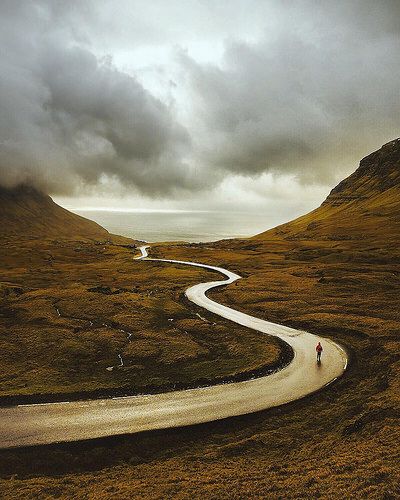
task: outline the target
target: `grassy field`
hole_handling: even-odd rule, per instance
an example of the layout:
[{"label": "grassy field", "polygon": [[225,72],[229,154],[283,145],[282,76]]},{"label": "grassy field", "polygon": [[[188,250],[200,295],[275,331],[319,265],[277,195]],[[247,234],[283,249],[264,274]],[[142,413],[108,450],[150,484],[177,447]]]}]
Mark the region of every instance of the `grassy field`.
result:
[{"label": "grassy field", "polygon": [[319,249],[312,260],[299,258],[305,251],[316,252],[314,244],[271,239],[267,242],[233,242],[201,246],[183,245],[154,248],[154,254],[178,258],[188,258],[225,266],[241,273],[245,278],[221,292],[214,292],[218,299],[259,316],[336,338],[350,349],[352,360],[345,377],[326,390],[304,400],[257,414],[191,428],[115,438],[72,445],[61,445],[28,450],[1,452],[0,459],[3,481],[1,487],[4,498],[133,498],[254,498],[258,496],[270,498],[301,498],[306,496],[329,498],[397,498],[399,475],[399,363],[398,318],[399,300],[394,262],[371,266],[366,252],[366,261],[362,262],[362,251],[352,264],[335,261],[320,262],[323,248]]},{"label": "grassy field", "polygon": [[87,242],[55,241],[22,243],[11,240],[2,244],[0,251],[3,265],[0,286],[0,354],[2,370],[0,381],[0,402],[7,402],[62,399],[66,393],[75,398],[162,390],[203,384],[280,364],[280,349],[278,343],[266,336],[238,326],[203,312],[184,299],[183,292],[191,284],[212,279],[216,274],[191,268],[133,260],[133,249],[113,244],[96,244]]}]

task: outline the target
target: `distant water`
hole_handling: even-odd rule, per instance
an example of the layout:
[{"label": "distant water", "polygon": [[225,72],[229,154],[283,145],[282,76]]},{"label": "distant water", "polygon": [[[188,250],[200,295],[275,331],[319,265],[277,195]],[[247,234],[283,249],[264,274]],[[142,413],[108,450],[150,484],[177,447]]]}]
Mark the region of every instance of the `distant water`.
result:
[{"label": "distant water", "polygon": [[256,214],[215,211],[142,211],[127,212],[92,210],[73,210],[78,214],[97,222],[112,233],[150,242],[169,241],[208,242],[228,238],[252,236],[271,227],[265,214]]}]

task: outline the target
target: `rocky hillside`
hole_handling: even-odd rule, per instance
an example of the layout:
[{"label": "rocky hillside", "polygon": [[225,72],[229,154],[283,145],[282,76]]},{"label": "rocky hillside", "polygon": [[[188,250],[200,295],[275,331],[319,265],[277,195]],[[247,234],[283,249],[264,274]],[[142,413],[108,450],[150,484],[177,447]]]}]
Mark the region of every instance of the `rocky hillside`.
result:
[{"label": "rocky hillside", "polygon": [[0,224],[2,237],[14,237],[31,239],[42,238],[60,238],[96,240],[103,240],[111,238],[109,232],[96,223],[72,213],[56,204],[51,198],[30,187],[21,186],[13,189],[0,188]]},{"label": "rocky hillside", "polygon": [[400,138],[386,144],[380,149],[362,159],[358,168],[355,172],[336,186],[319,208],[293,221],[256,236],[256,240],[264,240],[277,236],[292,240],[329,240],[333,241],[356,240],[362,240],[378,243],[382,246],[390,246],[400,241]]},{"label": "rocky hillside", "polygon": [[383,193],[388,194],[393,187],[395,190],[400,188],[400,138],[386,144],[380,149],[362,159],[358,168],[355,172],[336,186],[322,205],[339,206],[355,201],[367,205],[374,199]]}]

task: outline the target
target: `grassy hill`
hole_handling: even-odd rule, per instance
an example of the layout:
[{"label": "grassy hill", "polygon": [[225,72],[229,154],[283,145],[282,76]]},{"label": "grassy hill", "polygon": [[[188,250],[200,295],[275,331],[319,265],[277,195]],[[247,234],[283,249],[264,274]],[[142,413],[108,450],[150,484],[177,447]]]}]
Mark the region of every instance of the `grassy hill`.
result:
[{"label": "grassy hill", "polygon": [[20,186],[13,189],[7,189],[0,187],[0,224],[3,237],[14,237],[26,239],[49,238],[61,238],[95,240],[103,240],[111,238],[109,232],[94,222],[72,213],[56,204],[50,197],[29,186]]},{"label": "grassy hill", "polygon": [[334,188],[320,207],[305,215],[293,221],[256,236],[254,240],[265,241],[275,236],[289,240],[328,240],[332,242],[350,241],[365,242],[366,244],[379,243],[380,249],[388,248],[392,257],[394,252],[398,255],[396,245],[400,240],[400,138],[386,144],[380,149],[362,159],[357,170]]}]

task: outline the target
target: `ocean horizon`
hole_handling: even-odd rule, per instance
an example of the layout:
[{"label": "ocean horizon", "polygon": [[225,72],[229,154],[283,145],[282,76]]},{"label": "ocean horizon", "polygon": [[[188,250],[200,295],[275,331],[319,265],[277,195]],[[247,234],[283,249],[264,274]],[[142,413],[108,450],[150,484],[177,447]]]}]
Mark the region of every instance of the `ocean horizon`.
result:
[{"label": "ocean horizon", "polygon": [[112,233],[149,242],[174,241],[201,242],[209,242],[223,239],[249,237],[264,231],[274,226],[265,214],[242,212],[196,210],[179,210],[169,209],[165,210],[149,209],[128,209],[124,210],[110,209],[81,208],[72,210],[79,215],[95,221]]}]

